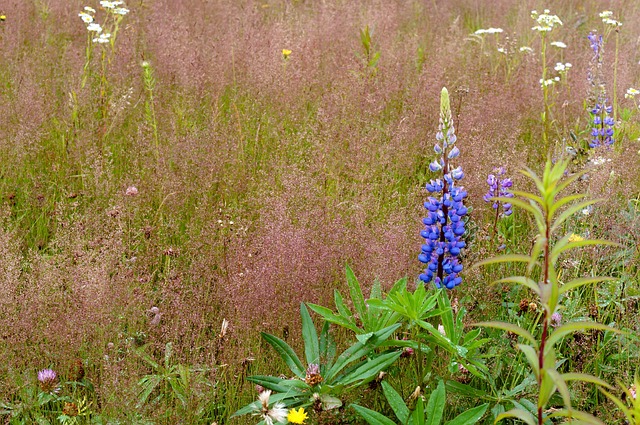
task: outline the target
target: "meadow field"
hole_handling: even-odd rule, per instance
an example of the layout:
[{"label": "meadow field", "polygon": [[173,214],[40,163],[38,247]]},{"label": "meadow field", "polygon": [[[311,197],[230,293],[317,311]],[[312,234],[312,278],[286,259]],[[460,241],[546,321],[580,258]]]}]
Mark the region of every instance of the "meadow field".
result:
[{"label": "meadow field", "polygon": [[3,0],[0,7],[0,424],[449,424],[640,424],[640,333],[640,107],[640,3],[636,0],[137,0]]}]

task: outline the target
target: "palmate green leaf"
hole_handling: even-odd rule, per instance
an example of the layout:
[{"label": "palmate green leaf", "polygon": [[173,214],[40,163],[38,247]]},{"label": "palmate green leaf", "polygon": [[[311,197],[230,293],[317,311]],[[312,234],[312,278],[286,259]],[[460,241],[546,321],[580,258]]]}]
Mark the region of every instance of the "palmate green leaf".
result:
[{"label": "palmate green leaf", "polygon": [[300,308],[301,317],[302,333],[305,349],[305,357],[308,365],[311,364],[319,364],[320,360],[319,343],[316,328],[304,303],[301,303]]},{"label": "palmate green leaf", "polygon": [[505,322],[493,321],[486,322],[479,322],[472,325],[473,326],[481,326],[500,329],[514,333],[522,337],[533,344],[533,345],[537,350],[537,341],[530,332],[517,325]]},{"label": "palmate green leaf", "polygon": [[537,421],[531,413],[525,410],[517,409],[512,409],[499,415],[495,418],[494,424],[504,419],[510,418],[514,418],[519,419],[524,422],[528,425],[537,425]]},{"label": "palmate green leaf", "polygon": [[601,379],[592,375],[583,373],[569,373],[565,373],[561,375],[565,381],[569,381],[576,380],[595,384],[609,389],[614,388],[608,384],[608,383]]},{"label": "palmate green leaf", "polygon": [[336,380],[341,384],[346,385],[356,382],[361,381],[365,382],[377,376],[380,372],[393,363],[399,358],[402,353],[401,351],[394,352],[383,354],[376,357],[372,360],[365,361],[362,365],[349,374]]},{"label": "palmate green leaf", "polygon": [[385,380],[382,383],[383,392],[386,398],[389,405],[400,422],[400,423],[404,424],[408,421],[410,414],[410,410],[406,405],[403,399],[397,391]]},{"label": "palmate green leaf", "polygon": [[600,198],[595,200],[589,200],[577,203],[569,207],[564,211],[560,214],[551,227],[550,232],[553,233],[562,225],[562,223],[570,217],[588,206],[596,203],[602,201]]},{"label": "palmate green leaf", "polygon": [[579,241],[569,242],[565,244],[557,244],[554,248],[551,253],[551,261],[554,265],[562,253],[569,250],[586,246],[597,245],[603,245],[616,246],[620,247],[620,244],[613,242],[605,240],[601,240],[585,239],[586,240]]},{"label": "palmate green leaf", "polygon": [[540,374],[539,366],[539,360],[537,351],[531,346],[523,344],[517,344],[517,346],[524,354],[529,364],[533,370],[536,377]]},{"label": "palmate green leaf", "polygon": [[590,329],[596,329],[615,332],[618,333],[622,333],[621,331],[606,325],[595,322],[569,322],[555,329],[555,331],[550,334],[547,340],[545,350],[545,355],[550,348],[551,350],[554,345],[565,336],[576,331],[582,331]]},{"label": "palmate green leaf", "polygon": [[604,281],[615,281],[619,279],[608,277],[601,277],[597,276],[595,277],[587,277],[577,278],[570,281],[561,286],[559,290],[560,294],[563,294],[569,291],[579,287],[587,284],[596,283]]},{"label": "palmate green leaf", "polygon": [[291,347],[285,342],[276,336],[263,332],[261,334],[264,340],[271,345],[285,362],[292,372],[301,379],[305,379],[306,371],[298,357]]},{"label": "palmate green leaf", "polygon": [[445,423],[445,425],[471,425],[477,423],[483,416],[488,408],[489,404],[485,403],[485,404],[472,408],[464,412],[457,416],[453,419]]},{"label": "palmate green leaf", "polygon": [[472,269],[482,266],[493,264],[508,262],[523,262],[530,263],[534,259],[531,257],[526,255],[518,254],[506,254],[502,255],[483,260],[472,265],[471,268]]},{"label": "palmate green leaf", "polygon": [[[572,419],[572,424],[578,424],[601,425],[606,425],[597,418],[585,412],[575,410],[571,409],[561,409],[554,412],[547,417],[551,419],[553,418],[564,417]],[[577,419],[577,421],[573,420],[573,419]]]},{"label": "palmate green leaf", "polygon": [[446,395],[444,382],[440,380],[435,390],[431,394],[428,401],[426,409],[427,421],[427,425],[440,425],[443,415],[446,402]]},{"label": "palmate green leaf", "polygon": [[540,289],[537,283],[532,279],[528,277],[524,276],[512,276],[508,277],[494,281],[493,284],[508,283],[513,283],[525,286],[533,291],[535,294],[540,295]]},{"label": "palmate green leaf", "polygon": [[350,406],[355,409],[358,414],[368,423],[371,425],[396,425],[394,421],[377,412],[367,408],[360,406],[356,404],[351,404]]}]

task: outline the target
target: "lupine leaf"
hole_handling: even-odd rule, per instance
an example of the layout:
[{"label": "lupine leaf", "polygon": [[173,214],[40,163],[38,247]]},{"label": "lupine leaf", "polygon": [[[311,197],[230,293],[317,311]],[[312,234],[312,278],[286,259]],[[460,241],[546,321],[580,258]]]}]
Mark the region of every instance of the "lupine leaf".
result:
[{"label": "lupine leaf", "polygon": [[351,268],[347,264],[346,269],[346,276],[350,294],[354,307],[361,320],[364,322],[366,319],[367,311],[360,285],[354,273]]},{"label": "lupine leaf", "polygon": [[360,406],[356,404],[351,404],[350,406],[355,409],[358,413],[363,418],[371,425],[396,425],[392,420],[377,412],[367,408]]},{"label": "lupine leaf", "polygon": [[445,423],[445,425],[471,425],[477,423],[482,417],[485,413],[489,405],[490,404],[484,404],[468,410],[455,417],[455,418]]},{"label": "lupine leaf", "polygon": [[475,326],[481,326],[495,328],[500,329],[514,333],[522,337],[533,344],[537,349],[537,341],[530,332],[517,325],[505,322],[490,321],[488,322],[479,322],[472,325]]},{"label": "lupine leaf", "polygon": [[398,359],[402,353],[401,351],[394,352],[383,354],[378,356],[372,360],[367,361],[352,372],[338,381],[342,384],[347,385],[359,381],[366,381],[371,378],[377,376],[379,372],[383,370]]},{"label": "lupine leaf", "polygon": [[444,383],[440,381],[437,387],[431,394],[428,401],[426,411],[428,422],[429,425],[440,425],[444,411],[445,404],[446,400],[446,395]]},{"label": "lupine leaf", "polygon": [[398,392],[397,392],[386,380],[382,382],[382,386],[384,394],[389,404],[389,405],[400,422],[404,424],[408,421],[410,413],[409,409],[406,405],[404,401]]},{"label": "lupine leaf", "polygon": [[305,357],[308,365],[311,364],[319,364],[320,358],[318,338],[315,326],[305,305],[302,302],[300,308],[301,315],[302,335],[305,348]]},{"label": "lupine leaf", "polygon": [[272,346],[285,362],[292,372],[301,379],[304,379],[305,375],[305,369],[298,357],[291,347],[287,343],[275,336],[263,332],[261,334],[264,339]]}]

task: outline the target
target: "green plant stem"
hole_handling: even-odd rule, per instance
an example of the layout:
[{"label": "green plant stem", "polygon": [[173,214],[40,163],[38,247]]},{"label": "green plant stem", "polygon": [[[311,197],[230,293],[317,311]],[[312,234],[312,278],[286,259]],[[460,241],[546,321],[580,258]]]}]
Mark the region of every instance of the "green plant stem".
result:
[{"label": "green plant stem", "polygon": [[614,70],[613,93],[613,110],[614,126],[617,122],[618,109],[617,92],[617,84],[618,66],[619,44],[619,30],[617,27],[615,31],[616,33],[615,53],[614,64]]}]

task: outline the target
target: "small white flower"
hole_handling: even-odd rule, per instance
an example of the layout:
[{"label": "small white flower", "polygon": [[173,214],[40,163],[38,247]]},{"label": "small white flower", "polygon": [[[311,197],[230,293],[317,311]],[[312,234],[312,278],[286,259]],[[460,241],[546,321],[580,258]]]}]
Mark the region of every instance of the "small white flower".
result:
[{"label": "small white flower", "polygon": [[626,90],[625,98],[635,98],[636,95],[640,94],[640,91],[634,88],[630,88]]},{"label": "small white flower", "polygon": [[600,18],[609,18],[614,15],[612,11],[604,11],[599,14]]},{"label": "small white flower", "polygon": [[483,29],[476,30],[474,34],[478,35],[487,34],[493,34],[502,33],[504,29],[500,28],[495,28],[491,27],[493,28]]},{"label": "small white flower", "polygon": [[553,41],[555,42],[551,42],[550,45],[553,46],[564,49],[568,46],[566,44],[560,41]]},{"label": "small white flower", "polygon": [[111,1],[103,0],[101,0],[100,3],[101,6],[106,9],[113,9],[116,7],[115,2]]},{"label": "small white flower", "polygon": [[593,209],[593,208],[590,204],[589,206],[581,210],[582,214],[586,216],[590,215]]},{"label": "small white flower", "polygon": [[88,12],[96,14],[96,10],[91,7],[87,6],[86,7],[85,5],[84,10]]},{"label": "small white flower", "polygon": [[533,51],[534,50],[530,47],[526,46],[523,46],[519,48],[520,53],[521,52],[532,53]]},{"label": "small white flower", "polygon": [[622,23],[619,21],[613,19],[607,18],[605,18],[601,21],[604,23],[613,27],[618,27],[622,26]]},{"label": "small white flower", "polygon": [[84,12],[80,12],[78,15],[85,23],[90,24],[93,22],[94,18],[89,14]]},{"label": "small white flower", "polygon": [[438,327],[438,331],[441,335],[446,337],[446,332],[444,326],[441,324],[439,324]]},{"label": "small white flower", "polygon": [[116,8],[115,10],[114,8],[114,13],[117,14],[121,15],[125,15],[129,13],[129,9],[123,8]]},{"label": "small white flower", "polygon": [[558,62],[555,67],[554,69],[562,74],[568,72],[568,71],[572,66],[572,64],[570,63],[562,63]]},{"label": "small white flower", "polygon": [[100,36],[96,38],[93,38],[92,42],[101,44],[108,43],[110,40],[111,34],[107,33],[103,34],[100,34]]},{"label": "small white flower", "polygon": [[498,48],[497,51],[504,54],[507,54],[506,50],[503,48]]},{"label": "small white flower", "polygon": [[102,32],[102,28],[99,24],[95,23],[92,23],[87,26],[87,30],[91,32],[101,33]]},{"label": "small white flower", "polygon": [[536,21],[537,25],[531,28],[534,30],[541,32],[548,32],[552,30],[555,26],[564,25],[560,19],[557,15],[551,15],[549,9],[545,9],[543,14],[538,14],[535,10],[531,12],[531,17]]},{"label": "small white flower", "polygon": [[541,87],[551,86],[552,85],[556,82],[560,80],[559,77],[556,77],[552,79],[545,79],[547,80],[540,79],[539,81],[541,85]]},{"label": "small white flower", "polygon": [[260,404],[254,411],[254,415],[262,417],[266,425],[272,425],[275,423],[286,423],[288,411],[284,404],[280,402],[276,403],[273,407],[269,408],[269,399],[271,394],[271,390],[265,390],[260,393],[258,397]]}]

